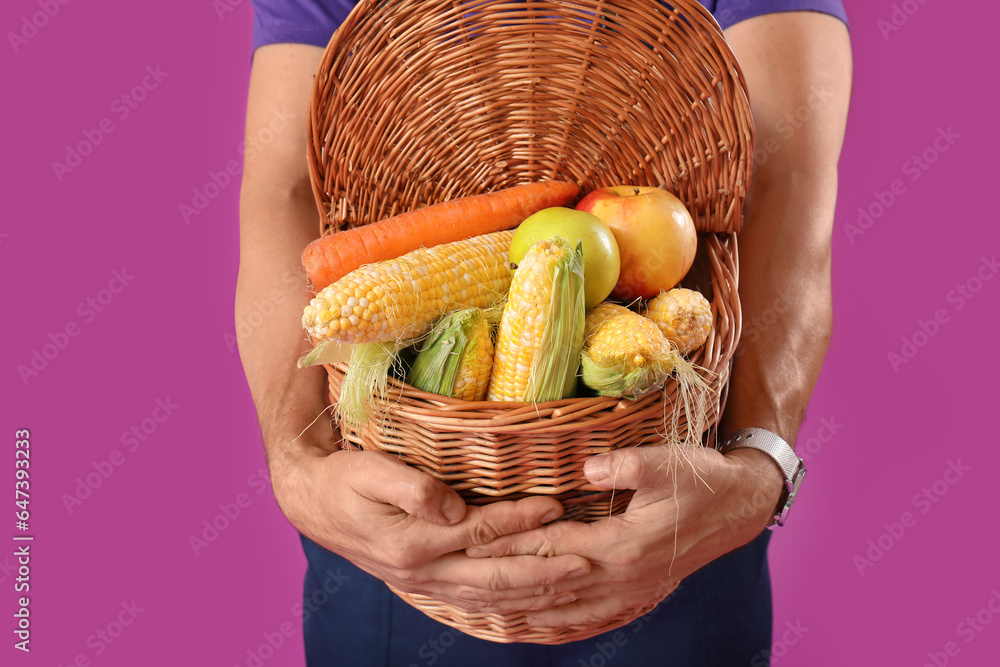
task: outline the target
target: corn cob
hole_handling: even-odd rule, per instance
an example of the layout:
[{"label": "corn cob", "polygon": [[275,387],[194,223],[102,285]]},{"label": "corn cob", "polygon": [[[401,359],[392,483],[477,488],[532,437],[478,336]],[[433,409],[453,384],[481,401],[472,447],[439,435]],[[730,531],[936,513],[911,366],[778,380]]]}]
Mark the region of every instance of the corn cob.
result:
[{"label": "corn cob", "polygon": [[655,297],[648,304],[642,315],[656,323],[662,333],[684,354],[690,353],[703,345],[712,329],[712,309],[707,299],[699,292],[683,288],[674,288]]},{"label": "corn cob", "polygon": [[323,289],[304,309],[302,324],[313,339],[331,339],[348,343],[378,342],[410,338],[424,334],[434,320],[449,311],[470,306],[487,307],[502,298],[510,283],[508,252],[513,231],[504,231],[475,237],[463,241],[415,250],[400,257],[363,266]]},{"label": "corn cob", "polygon": [[501,320],[488,399],[498,401],[539,402],[567,397],[573,393],[583,340],[585,316],[585,300],[583,276],[582,249],[578,246],[574,249],[560,237],[539,242],[530,247],[515,272]]},{"label": "corn cob", "polygon": [[409,383],[421,390],[469,401],[484,400],[491,375],[494,351],[491,322],[487,312],[479,308],[466,308],[448,314],[435,323],[429,335],[423,342],[410,371]]},{"label": "corn cob", "polygon": [[583,383],[601,395],[630,398],[635,398],[660,385],[674,373],[681,381],[705,387],[705,382],[653,322],[622,306],[605,301],[587,315],[584,345],[581,361],[581,370]]}]

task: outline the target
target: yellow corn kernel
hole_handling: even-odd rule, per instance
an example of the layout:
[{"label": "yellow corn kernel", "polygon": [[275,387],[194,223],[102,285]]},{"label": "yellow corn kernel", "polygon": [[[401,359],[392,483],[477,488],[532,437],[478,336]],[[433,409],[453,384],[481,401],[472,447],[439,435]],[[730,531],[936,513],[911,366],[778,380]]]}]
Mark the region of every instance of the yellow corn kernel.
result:
[{"label": "yellow corn kernel", "polygon": [[584,300],[582,252],[580,248],[573,249],[566,241],[557,238],[538,242],[529,249],[515,271],[500,324],[488,399],[494,401],[538,402],[568,397],[573,392],[583,339],[585,304]]},{"label": "yellow corn kernel", "polygon": [[464,400],[479,401],[485,398],[492,368],[494,349],[492,334],[491,314],[479,308],[466,308],[448,314],[435,323],[430,333],[422,343],[409,374],[409,383],[422,390]]},{"label": "yellow corn kernel", "polygon": [[492,335],[492,327],[485,316],[475,319],[472,327],[468,334],[469,339],[461,359],[453,390],[452,397],[470,401],[480,401],[485,399],[492,372],[493,357],[495,350]]},{"label": "yellow corn kernel", "polygon": [[647,365],[670,348],[665,342],[656,325],[623,306],[608,302],[603,302],[593,309],[586,319],[584,350],[593,359],[601,363],[617,362],[627,365],[630,369]]},{"label": "yellow corn kernel", "polygon": [[683,288],[674,288],[657,296],[648,303],[643,315],[656,323],[660,330],[679,350],[683,354],[687,354],[702,346],[707,339],[712,327],[713,318],[711,306],[707,299],[699,292]]},{"label": "yellow corn kernel", "polygon": [[708,403],[704,398],[711,389],[696,367],[684,359],[678,350],[662,333],[654,322],[622,306],[606,302],[593,309],[587,319],[587,331],[581,361],[581,374],[583,383],[601,395],[632,399],[637,398],[658,387],[671,377],[677,382],[677,395],[672,410],[683,415],[686,428],[680,429],[681,422],[677,417],[665,420],[664,438],[669,442],[680,444],[696,444],[707,427]]},{"label": "yellow corn kernel", "polygon": [[[489,307],[502,298],[510,283],[508,252],[513,230],[477,236],[463,241],[418,249],[398,258],[362,266],[322,290],[303,311],[302,325],[313,339],[331,339],[346,343],[380,342],[414,337],[425,333],[433,321],[449,311],[465,307]],[[332,319],[324,320],[320,315],[328,310]]]},{"label": "yellow corn kernel", "polygon": [[673,374],[682,382],[705,387],[705,382],[652,321],[622,306],[604,301],[593,309],[587,317],[584,345],[581,362],[581,375],[583,383],[601,395],[630,398],[635,398],[660,385]]}]

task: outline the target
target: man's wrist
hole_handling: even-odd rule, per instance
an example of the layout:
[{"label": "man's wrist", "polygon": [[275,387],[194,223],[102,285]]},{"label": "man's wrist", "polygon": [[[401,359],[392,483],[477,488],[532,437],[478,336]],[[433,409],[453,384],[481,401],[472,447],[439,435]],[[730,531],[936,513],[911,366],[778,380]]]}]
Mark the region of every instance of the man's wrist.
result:
[{"label": "man's wrist", "polygon": [[765,453],[759,450],[750,448],[740,448],[731,451],[725,455],[726,459],[737,464],[741,473],[741,483],[745,491],[748,507],[752,509],[754,517],[760,521],[761,530],[768,525],[773,518],[785,485],[784,477],[772,459]]},{"label": "man's wrist", "polygon": [[341,449],[339,430],[331,425],[329,415],[325,413],[304,429],[300,427],[297,431],[292,428],[272,428],[269,433],[262,434],[269,469],[273,476],[281,473],[290,468],[297,468],[313,460],[325,457]]},{"label": "man's wrist", "polygon": [[[302,533],[308,534],[311,526],[315,526],[315,493],[317,489],[329,488],[327,477],[329,473],[328,465],[334,456],[342,453],[335,444],[331,448],[326,438],[317,438],[307,432],[298,437],[293,436],[266,443],[267,463],[273,494],[282,512],[293,526]],[[328,420],[323,419],[323,425],[329,430]]]},{"label": "man's wrist", "polygon": [[752,427],[740,429],[732,433],[717,445],[717,449],[725,455],[742,450],[759,451],[772,463],[772,467],[782,479],[782,487],[777,504],[774,506],[768,526],[783,525],[806,472],[803,460],[798,457],[790,445],[776,433],[762,428]]}]

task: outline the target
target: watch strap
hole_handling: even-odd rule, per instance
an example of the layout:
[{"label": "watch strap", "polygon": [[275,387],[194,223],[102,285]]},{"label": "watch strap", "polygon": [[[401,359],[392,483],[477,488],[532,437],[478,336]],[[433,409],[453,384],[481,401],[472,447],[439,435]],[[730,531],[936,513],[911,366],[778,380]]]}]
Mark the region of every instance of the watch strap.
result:
[{"label": "watch strap", "polygon": [[769,456],[776,465],[783,476],[785,484],[773,517],[768,527],[783,525],[806,472],[804,461],[798,457],[788,443],[775,433],[762,428],[745,428],[737,431],[718,445],[717,449],[723,454],[739,448],[751,448],[760,450]]}]

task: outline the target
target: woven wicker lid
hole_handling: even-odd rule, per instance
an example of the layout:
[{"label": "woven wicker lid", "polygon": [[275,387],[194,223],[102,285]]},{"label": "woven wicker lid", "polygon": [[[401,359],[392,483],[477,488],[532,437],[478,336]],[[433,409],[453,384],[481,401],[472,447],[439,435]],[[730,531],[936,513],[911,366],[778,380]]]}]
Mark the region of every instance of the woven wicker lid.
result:
[{"label": "woven wicker lid", "polygon": [[360,2],[329,43],[317,76],[310,105],[308,156],[323,234],[345,226],[356,226],[439,201],[550,177],[576,181],[584,191],[616,184],[664,185],[687,204],[700,231],[738,233],[754,148],[752,120],[740,69],[713,16],[695,0],[672,0],[671,5],[635,0],[592,1],[392,0],[385,2]]}]

